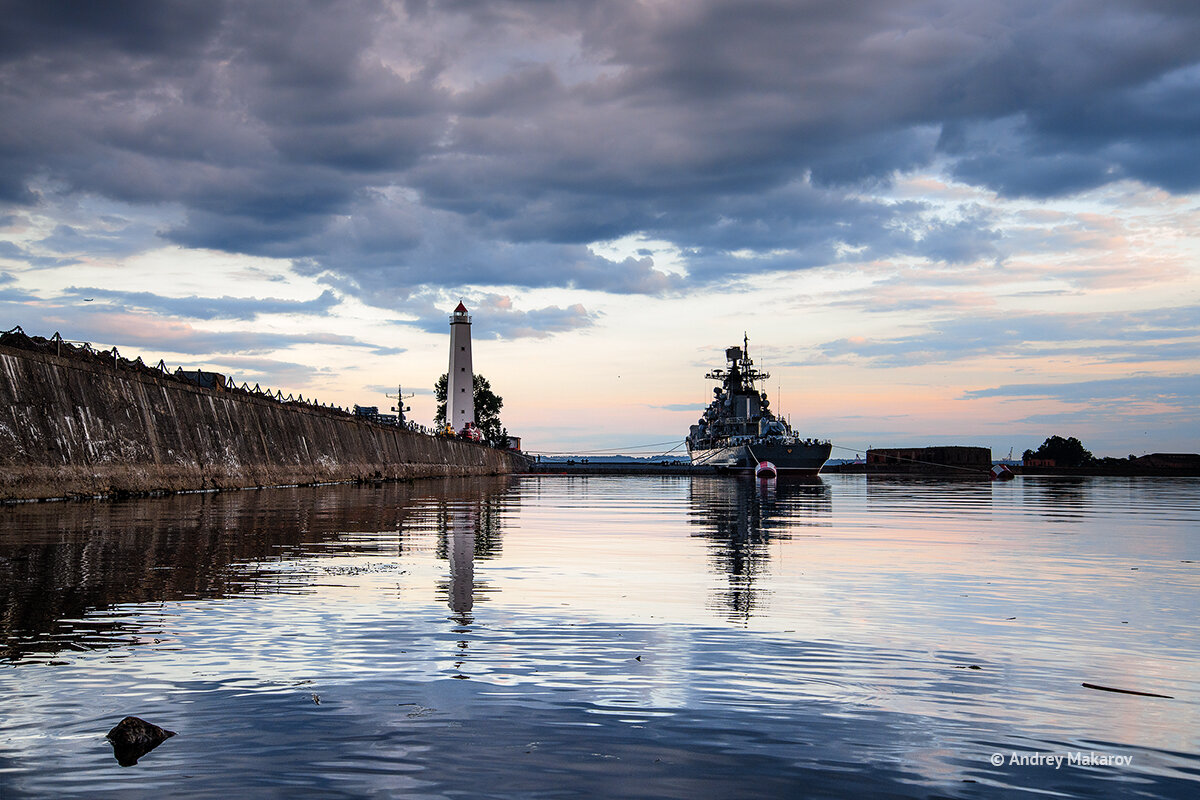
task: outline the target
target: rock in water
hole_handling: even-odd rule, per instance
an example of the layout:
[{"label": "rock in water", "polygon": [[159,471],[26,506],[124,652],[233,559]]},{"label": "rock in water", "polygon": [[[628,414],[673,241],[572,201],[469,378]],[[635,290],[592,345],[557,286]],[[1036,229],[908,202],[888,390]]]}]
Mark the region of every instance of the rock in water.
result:
[{"label": "rock in water", "polygon": [[106,737],[113,746],[115,758],[121,766],[131,766],[136,764],[138,759],[155,748],[165,740],[177,734],[173,731],[169,731],[136,717],[127,716],[108,732]]}]

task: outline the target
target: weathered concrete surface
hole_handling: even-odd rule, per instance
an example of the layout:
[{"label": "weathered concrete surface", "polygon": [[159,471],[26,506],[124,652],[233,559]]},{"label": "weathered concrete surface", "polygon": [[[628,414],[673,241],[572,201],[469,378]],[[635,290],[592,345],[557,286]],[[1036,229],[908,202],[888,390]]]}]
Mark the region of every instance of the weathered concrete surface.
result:
[{"label": "weathered concrete surface", "polygon": [[82,495],[271,486],[379,478],[387,479],[498,474],[524,470],[527,460],[520,455],[467,442],[432,437],[355,418],[337,410],[281,402],[249,394],[206,389],[151,372],[0,346],[0,501]]}]

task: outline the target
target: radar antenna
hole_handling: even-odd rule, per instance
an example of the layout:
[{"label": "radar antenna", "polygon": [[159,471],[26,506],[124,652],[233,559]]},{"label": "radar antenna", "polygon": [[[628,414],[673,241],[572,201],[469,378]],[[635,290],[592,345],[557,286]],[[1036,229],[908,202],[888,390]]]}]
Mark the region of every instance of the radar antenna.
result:
[{"label": "radar antenna", "polygon": [[748,344],[748,336],[744,331],[744,342],[743,346],[744,364],[743,374],[750,388],[753,390],[756,382],[761,381],[765,383],[770,377],[770,373],[765,370],[758,370],[753,367],[754,362],[749,355]]},{"label": "radar antenna", "polygon": [[405,413],[411,411],[411,407],[405,406],[404,401],[416,395],[412,393],[405,395],[402,390],[402,386],[398,385],[396,394],[384,394],[390,399],[395,399],[398,403],[390,409],[398,413],[398,422],[402,427],[405,423]]},{"label": "radar antenna", "polygon": [[717,380],[727,384],[727,388],[736,391],[755,391],[755,381],[765,381],[771,377],[768,372],[755,369],[748,351],[748,335],[744,332],[743,347],[739,349],[735,346],[726,349],[727,368],[714,368],[705,375],[706,379]]}]

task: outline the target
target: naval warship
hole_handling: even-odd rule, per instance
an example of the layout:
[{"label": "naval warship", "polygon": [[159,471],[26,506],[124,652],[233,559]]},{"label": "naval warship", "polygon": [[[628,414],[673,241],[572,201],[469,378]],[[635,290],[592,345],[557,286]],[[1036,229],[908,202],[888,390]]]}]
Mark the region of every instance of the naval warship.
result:
[{"label": "naval warship", "polygon": [[744,337],[743,346],[726,348],[727,367],[710,370],[706,378],[722,382],[714,391],[714,398],[696,425],[691,426],[686,442],[693,465],[716,466],[730,471],[754,473],[760,465],[771,465],[779,475],[816,475],[830,456],[830,442],[797,438],[787,422],[771,412],[766,392],[760,392],[755,384],[770,377],[769,373],[756,369],[748,351],[748,337]]}]

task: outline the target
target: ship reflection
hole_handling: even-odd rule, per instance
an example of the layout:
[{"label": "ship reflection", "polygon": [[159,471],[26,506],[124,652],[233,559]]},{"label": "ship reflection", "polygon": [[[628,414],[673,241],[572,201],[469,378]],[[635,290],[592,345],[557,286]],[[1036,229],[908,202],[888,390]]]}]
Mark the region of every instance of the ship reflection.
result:
[{"label": "ship reflection", "polygon": [[693,535],[707,539],[711,570],[725,577],[726,585],[715,589],[708,606],[731,622],[744,623],[764,610],[768,592],[758,586],[758,578],[769,571],[771,542],[790,540],[795,527],[829,525],[832,513],[832,503],[829,487],[818,479],[757,481],[738,478],[694,477],[691,482],[690,501],[692,511],[690,522],[703,529]]}]

